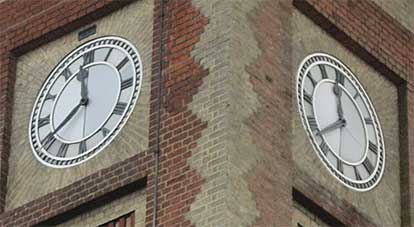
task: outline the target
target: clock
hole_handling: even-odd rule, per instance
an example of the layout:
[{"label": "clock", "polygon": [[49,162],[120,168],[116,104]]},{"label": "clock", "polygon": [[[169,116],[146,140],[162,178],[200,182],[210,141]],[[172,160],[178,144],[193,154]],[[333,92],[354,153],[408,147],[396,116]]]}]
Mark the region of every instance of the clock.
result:
[{"label": "clock", "polygon": [[117,135],[125,124],[135,105],[139,96],[142,78],[142,63],[137,50],[130,42],[123,38],[112,36],[106,36],[89,41],[76,48],[65,56],[56,66],[47,77],[38,93],[31,115],[29,129],[29,139],[34,156],[42,163],[50,167],[63,168],[77,165],[95,156],[107,146]]},{"label": "clock", "polygon": [[368,191],[375,187],[380,181],[384,170],[385,160],[385,149],[381,127],[375,110],[366,92],[356,77],[348,67],[338,59],[330,55],[322,53],[316,53],[306,57],[301,63],[297,73],[296,90],[298,107],[301,119],[310,141],[318,156],[333,176],[346,186],[357,191]]}]

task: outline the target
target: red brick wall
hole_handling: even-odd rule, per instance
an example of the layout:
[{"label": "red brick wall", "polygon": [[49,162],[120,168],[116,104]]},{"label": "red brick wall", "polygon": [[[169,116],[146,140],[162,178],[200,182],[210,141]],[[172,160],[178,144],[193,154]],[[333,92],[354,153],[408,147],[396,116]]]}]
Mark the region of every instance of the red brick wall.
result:
[{"label": "red brick wall", "polygon": [[[185,214],[190,210],[190,206],[194,201],[196,196],[200,191],[203,180],[200,174],[187,163],[197,147],[197,141],[201,136],[202,130],[207,127],[207,123],[198,118],[188,107],[202,82],[203,77],[208,74],[208,70],[202,68],[200,64],[191,57],[191,52],[198,41],[208,21],[199,11],[192,6],[191,0],[172,0],[164,2],[164,28],[163,39],[164,55],[162,71],[163,77],[160,82],[157,77],[159,70],[158,60],[160,24],[159,16],[162,10],[158,1],[155,12],[154,38],[153,58],[157,60],[153,62],[154,72],[151,103],[152,114],[150,124],[151,131],[150,138],[150,147],[155,147],[156,140],[157,88],[161,83],[162,94],[160,132],[160,166],[158,187],[159,204],[158,202],[157,226],[191,226],[191,222],[185,219]],[[150,224],[153,210],[152,203],[148,203],[147,223]],[[154,182],[150,181],[147,193],[152,193]]]},{"label": "red brick wall", "polygon": [[249,177],[249,187],[256,197],[257,209],[261,213],[253,226],[290,226],[292,217],[292,192],[293,162],[290,147],[290,140],[285,138],[290,137],[290,117],[293,110],[291,103],[292,97],[291,62],[291,36],[289,22],[286,18],[291,18],[293,7],[289,1],[265,1],[256,9],[254,17],[250,21],[261,50],[261,54],[254,63],[247,68],[254,91],[258,95],[259,107],[249,119],[248,124],[255,143],[266,158],[255,167],[254,171]]}]

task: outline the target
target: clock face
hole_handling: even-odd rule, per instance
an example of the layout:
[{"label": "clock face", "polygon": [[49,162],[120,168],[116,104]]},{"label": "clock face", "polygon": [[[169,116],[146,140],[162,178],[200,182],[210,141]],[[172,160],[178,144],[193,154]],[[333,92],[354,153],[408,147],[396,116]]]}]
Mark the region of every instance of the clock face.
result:
[{"label": "clock face", "polygon": [[78,47],[64,57],[48,76],[39,92],[32,112],[29,129],[29,136],[33,152],[37,159],[48,166],[61,168],[77,165],[91,158],[111,142],[126,122],[134,107],[139,95],[142,78],[142,65],[138,52],[132,44],[123,38],[110,36],[92,40]]},{"label": "clock face", "polygon": [[344,185],[358,191],[367,191],[376,186],[381,179],[385,164],[384,143],[380,123],[368,95],[352,72],[339,60],[327,54],[316,53],[309,56],[302,61],[297,74],[297,100],[302,122],[313,146],[319,157],[331,173]]}]

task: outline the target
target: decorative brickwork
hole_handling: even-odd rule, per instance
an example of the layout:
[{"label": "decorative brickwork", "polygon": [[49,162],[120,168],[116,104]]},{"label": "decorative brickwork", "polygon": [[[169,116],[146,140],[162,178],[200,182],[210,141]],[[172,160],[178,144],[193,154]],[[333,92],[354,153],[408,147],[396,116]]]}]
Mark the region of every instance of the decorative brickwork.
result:
[{"label": "decorative brickwork", "polygon": [[[153,66],[158,67],[158,48],[160,37],[160,22],[164,24],[164,33],[161,39],[165,41],[164,49],[164,55],[162,72],[163,76],[161,84],[157,77],[158,69],[154,68],[151,109],[150,136],[150,147],[154,147],[156,142],[157,106],[157,91],[160,83],[162,87],[162,97],[160,144],[160,166],[158,188],[157,226],[191,226],[191,222],[184,216],[190,211],[190,206],[194,201],[196,196],[200,191],[203,180],[199,173],[189,165],[189,158],[194,155],[197,147],[197,141],[201,136],[202,131],[207,127],[207,123],[203,121],[188,108],[193,96],[197,93],[203,78],[208,74],[208,70],[202,68],[198,62],[191,56],[191,52],[198,41],[208,21],[199,11],[193,7],[191,0],[172,0],[163,2],[164,22],[160,21],[161,8],[159,1],[155,8],[154,39]],[[153,208],[152,195],[148,200],[147,217],[147,224],[152,222]],[[147,193],[152,193],[154,181],[150,180]]]},{"label": "decorative brickwork", "polygon": [[72,184],[26,204],[25,205],[10,211],[0,214],[0,226],[11,226],[15,227],[24,226],[31,226],[49,219],[83,205],[119,188],[123,187],[135,181],[145,178],[150,172],[150,167],[153,165],[152,154],[147,152],[143,152],[138,155],[109,167],[80,180]]},{"label": "decorative brickwork", "polygon": [[260,48],[262,52],[253,64],[248,67],[254,92],[258,95],[258,107],[247,121],[252,136],[262,160],[256,164],[253,171],[249,176],[249,185],[255,196],[259,217],[253,226],[290,226],[292,217],[292,201],[291,197],[292,191],[292,157],[288,138],[291,134],[290,125],[290,118],[292,111],[291,99],[292,95],[291,50],[290,42],[291,32],[289,22],[285,18],[291,18],[293,8],[289,2],[283,1],[261,1],[250,21]]}]

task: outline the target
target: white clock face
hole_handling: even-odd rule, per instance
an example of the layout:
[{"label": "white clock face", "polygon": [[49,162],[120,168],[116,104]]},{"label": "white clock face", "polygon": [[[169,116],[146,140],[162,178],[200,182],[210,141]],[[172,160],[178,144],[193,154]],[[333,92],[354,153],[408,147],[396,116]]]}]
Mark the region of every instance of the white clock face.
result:
[{"label": "white clock face", "polygon": [[350,70],[339,60],[327,54],[317,53],[309,56],[302,61],[297,74],[297,97],[299,110],[303,124],[313,146],[319,157],[331,173],[342,183],[348,187],[358,191],[367,191],[376,186],[381,179],[384,168],[385,160],[383,136],[378,118],[368,96],[359,82]]},{"label": "white clock face", "polygon": [[29,136],[33,152],[37,159],[48,166],[61,168],[77,165],[91,158],[108,145],[121,129],[127,120],[134,107],[139,95],[142,78],[142,64],[136,48],[128,41],[119,37],[108,36],[92,40],[78,47],[67,55],[53,70],[46,79],[39,93],[33,108],[29,129]]}]

